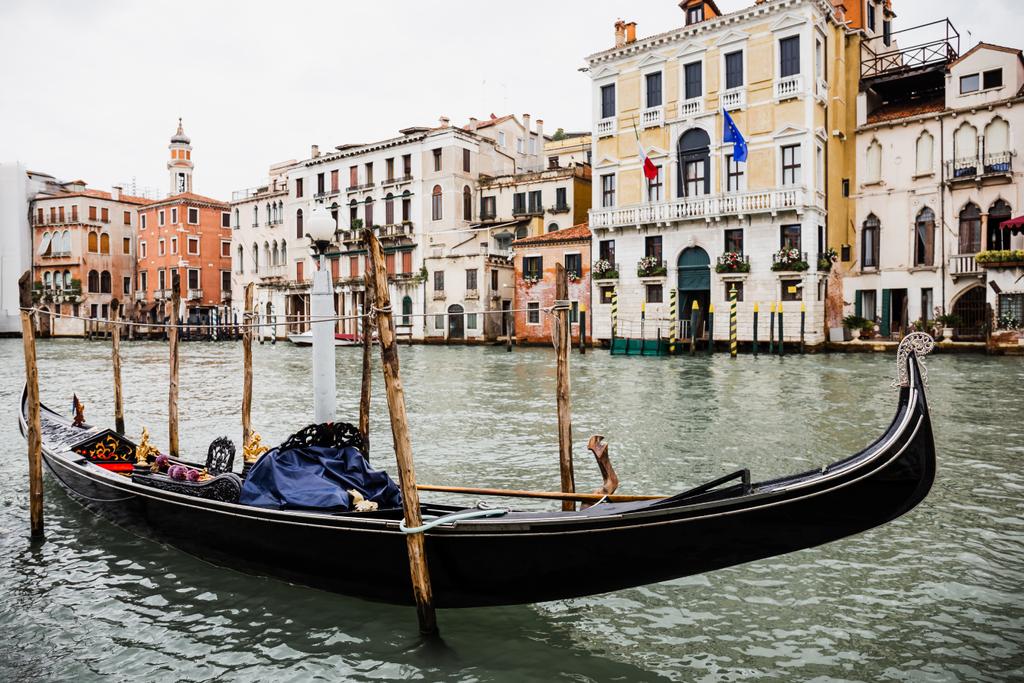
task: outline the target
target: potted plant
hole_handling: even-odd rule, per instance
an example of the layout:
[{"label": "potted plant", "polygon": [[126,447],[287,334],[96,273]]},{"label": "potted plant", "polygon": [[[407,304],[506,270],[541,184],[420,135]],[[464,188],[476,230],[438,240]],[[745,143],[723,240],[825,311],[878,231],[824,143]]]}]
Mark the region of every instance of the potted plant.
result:
[{"label": "potted plant", "polygon": [[843,325],[850,331],[852,339],[856,340],[861,336],[861,332],[870,321],[860,316],[854,315],[850,315],[843,318]]},{"label": "potted plant", "polygon": [[818,262],[818,271],[828,272],[831,270],[832,266],[838,259],[838,254],[834,248],[829,247],[826,251],[819,255]]},{"label": "potted plant", "polygon": [[619,274],[614,265],[608,259],[600,259],[594,262],[592,269],[594,279],[617,279]]},{"label": "potted plant", "polygon": [[803,259],[803,255],[797,248],[782,248],[774,256],[771,268],[774,271],[805,271],[809,269],[809,264]]},{"label": "potted plant", "polygon": [[960,324],[959,316],[952,314],[942,314],[936,317],[936,323],[942,326],[942,336],[945,341],[951,341],[954,332],[954,328]]},{"label": "potted plant", "polygon": [[666,275],[667,269],[663,262],[651,256],[646,256],[638,260],[637,267],[637,271],[638,277],[656,277]]},{"label": "potted plant", "polygon": [[877,332],[877,325],[874,320],[864,319],[861,328],[861,338],[866,339],[873,338]]},{"label": "potted plant", "polygon": [[745,259],[741,253],[733,251],[727,251],[720,256],[716,265],[716,272],[721,273],[746,273],[750,271],[750,267],[749,260]]}]

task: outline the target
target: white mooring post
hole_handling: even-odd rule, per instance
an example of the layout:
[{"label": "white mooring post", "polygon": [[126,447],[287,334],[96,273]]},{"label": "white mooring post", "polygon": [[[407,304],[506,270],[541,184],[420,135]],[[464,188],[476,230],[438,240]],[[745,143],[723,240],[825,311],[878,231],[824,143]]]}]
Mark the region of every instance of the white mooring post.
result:
[{"label": "white mooring post", "polygon": [[308,234],[314,244],[319,266],[313,273],[310,304],[311,328],[313,340],[312,349],[313,390],[314,394],[314,418],[316,423],[334,422],[336,417],[336,358],[334,340],[334,299],[332,282],[324,254],[335,230],[335,222],[329,213],[321,207],[316,207],[311,213],[308,226]]}]

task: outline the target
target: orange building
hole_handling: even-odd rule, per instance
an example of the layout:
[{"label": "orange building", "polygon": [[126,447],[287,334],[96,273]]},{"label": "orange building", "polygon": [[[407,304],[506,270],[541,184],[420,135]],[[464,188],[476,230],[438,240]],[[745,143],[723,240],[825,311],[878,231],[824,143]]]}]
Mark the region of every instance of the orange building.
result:
[{"label": "orange building", "polygon": [[170,157],[167,164],[172,195],[151,203],[139,210],[138,231],[136,298],[141,304],[138,317],[151,321],[161,320],[168,313],[163,305],[171,298],[173,275],[176,271],[180,277],[180,294],[184,310],[179,313],[183,320],[192,324],[207,324],[214,320],[226,321],[230,315],[231,263],[230,243],[231,237],[229,205],[225,202],[193,193],[191,146],[179,120],[178,128],[169,145]]},{"label": "orange building", "polygon": [[135,263],[134,242],[134,226],[137,220],[136,209],[148,204],[149,200],[122,194],[118,186],[111,192],[87,189],[83,180],[62,183],[51,191],[41,192],[32,200],[34,299],[41,312],[38,321],[40,335],[78,336],[84,334],[85,326],[81,320],[61,318],[57,315],[109,318],[111,300],[116,299],[124,305],[126,314],[131,314],[131,294]]},{"label": "orange building", "polygon": [[[570,303],[571,338],[577,343],[579,339],[579,312],[591,310],[591,233],[587,224],[583,223],[566,229],[525,238],[513,242],[515,283],[515,336],[518,343],[551,343],[551,316],[543,312],[555,303],[555,271],[557,263],[562,263],[568,274],[568,296]],[[588,312],[584,320],[586,339],[591,339],[591,320]]]}]

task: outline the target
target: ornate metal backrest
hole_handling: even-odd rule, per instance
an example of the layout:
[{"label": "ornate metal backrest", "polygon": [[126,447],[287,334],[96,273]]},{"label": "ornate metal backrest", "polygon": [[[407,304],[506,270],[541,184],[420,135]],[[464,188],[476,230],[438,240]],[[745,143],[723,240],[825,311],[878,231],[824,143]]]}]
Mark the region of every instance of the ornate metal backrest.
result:
[{"label": "ornate metal backrest", "polygon": [[928,376],[923,357],[932,351],[935,345],[934,339],[925,332],[912,332],[904,337],[899,346],[897,354],[897,375],[892,384],[893,388],[909,387],[909,378],[907,364],[909,354],[913,352],[917,359],[923,385],[927,386]]},{"label": "ornate metal backrest", "polygon": [[212,442],[209,447],[206,463],[206,469],[210,475],[215,476],[225,472],[230,472],[232,468],[236,450],[232,441],[226,437],[219,437]]},{"label": "ornate metal backrest", "polygon": [[283,451],[290,448],[314,446],[340,448],[351,446],[357,449],[361,454],[365,454],[364,440],[361,433],[357,427],[351,424],[343,422],[334,422],[332,423],[312,424],[293,434],[278,449]]}]

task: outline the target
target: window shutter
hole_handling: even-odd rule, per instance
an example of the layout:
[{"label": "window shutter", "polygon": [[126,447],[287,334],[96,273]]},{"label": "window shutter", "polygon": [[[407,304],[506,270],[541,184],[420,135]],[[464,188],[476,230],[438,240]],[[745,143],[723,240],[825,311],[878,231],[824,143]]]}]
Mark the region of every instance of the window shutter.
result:
[{"label": "window shutter", "polygon": [[855,316],[859,317],[863,317],[863,294],[862,290],[856,290],[855,295]]},{"label": "window shutter", "polygon": [[891,309],[891,289],[882,289],[882,304],[880,330],[880,334],[884,337],[889,337],[891,333],[890,325]]}]

